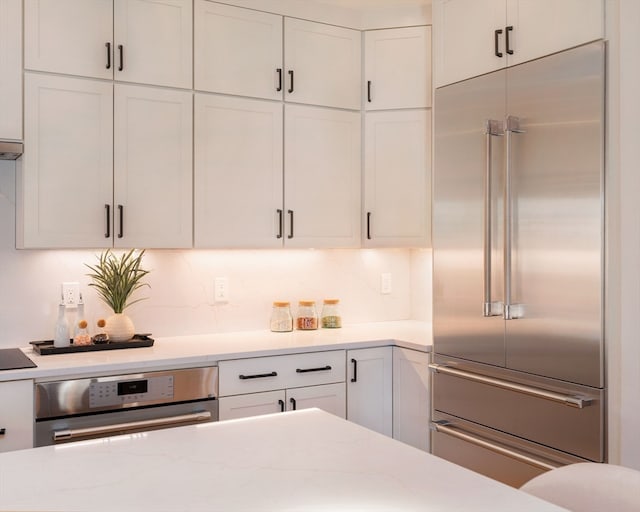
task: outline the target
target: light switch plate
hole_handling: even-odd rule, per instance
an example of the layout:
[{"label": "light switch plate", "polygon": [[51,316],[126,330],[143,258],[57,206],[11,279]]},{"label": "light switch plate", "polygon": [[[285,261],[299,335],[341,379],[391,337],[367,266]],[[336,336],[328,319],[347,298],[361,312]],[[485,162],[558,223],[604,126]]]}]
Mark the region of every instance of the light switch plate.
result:
[{"label": "light switch plate", "polygon": [[229,301],[229,279],[226,277],[216,277],[214,281],[214,301],[223,303]]},{"label": "light switch plate", "polygon": [[381,274],[380,285],[380,293],[383,294],[391,294],[392,290],[392,277],[391,273],[383,273]]}]

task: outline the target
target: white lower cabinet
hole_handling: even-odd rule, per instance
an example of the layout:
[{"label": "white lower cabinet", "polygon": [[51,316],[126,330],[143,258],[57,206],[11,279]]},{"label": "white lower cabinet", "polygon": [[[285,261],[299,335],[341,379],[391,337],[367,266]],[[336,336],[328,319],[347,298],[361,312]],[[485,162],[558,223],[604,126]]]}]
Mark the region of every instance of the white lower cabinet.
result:
[{"label": "white lower cabinet", "polygon": [[315,407],[343,418],[346,416],[346,399],[344,383],[331,384],[273,391],[225,397],[219,398],[219,420],[224,420],[241,418],[294,410],[298,410]]},{"label": "white lower cabinet", "polygon": [[32,380],[0,382],[0,452],[4,452],[21,449],[32,448],[34,440],[34,384]]},{"label": "white lower cabinet", "polygon": [[425,451],[430,451],[430,437],[429,432],[430,410],[429,362],[431,354],[397,347],[393,347],[393,438]]},{"label": "white lower cabinet", "polygon": [[347,362],[348,366],[347,379],[347,419],[370,429],[391,437],[393,424],[393,395],[392,391],[393,379],[393,357],[392,346],[384,347],[351,350],[347,351]]}]

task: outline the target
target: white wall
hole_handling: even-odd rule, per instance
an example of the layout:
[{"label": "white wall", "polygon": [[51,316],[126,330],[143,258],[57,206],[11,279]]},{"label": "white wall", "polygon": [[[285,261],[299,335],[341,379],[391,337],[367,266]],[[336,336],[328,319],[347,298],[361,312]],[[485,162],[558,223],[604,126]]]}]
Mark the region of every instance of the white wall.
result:
[{"label": "white wall", "polygon": [[[128,310],[135,323],[137,332],[151,332],[155,337],[164,336],[267,328],[273,300],[290,300],[293,306],[300,299],[340,298],[343,324],[414,318],[424,320],[430,319],[430,251],[401,249],[367,250],[284,250],[228,251],[177,250],[151,251],[145,254],[144,266],[152,271],[147,280],[151,287],[141,293],[149,298]],[[93,326],[96,319],[109,314],[90,287],[85,263],[94,264],[99,250],[65,251],[15,250],[15,163],[0,160],[0,347],[22,346],[31,340],[52,338],[61,281],[79,281],[85,299],[87,316]],[[216,276],[229,277],[230,301],[225,304],[213,303],[213,281]],[[379,290],[381,272],[392,273],[392,295],[380,295]]]}]

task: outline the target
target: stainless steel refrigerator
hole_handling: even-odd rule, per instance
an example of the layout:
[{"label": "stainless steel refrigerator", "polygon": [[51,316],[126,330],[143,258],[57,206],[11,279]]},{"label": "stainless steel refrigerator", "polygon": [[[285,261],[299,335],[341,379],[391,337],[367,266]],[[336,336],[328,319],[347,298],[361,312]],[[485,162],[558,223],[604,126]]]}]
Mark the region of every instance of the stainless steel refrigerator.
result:
[{"label": "stainless steel refrigerator", "polygon": [[604,262],[604,142],[605,44],[600,41],[435,90],[435,150],[433,212],[433,327],[434,333],[432,447],[434,454],[515,486],[549,469],[573,462],[605,460],[605,399],[603,314]]}]

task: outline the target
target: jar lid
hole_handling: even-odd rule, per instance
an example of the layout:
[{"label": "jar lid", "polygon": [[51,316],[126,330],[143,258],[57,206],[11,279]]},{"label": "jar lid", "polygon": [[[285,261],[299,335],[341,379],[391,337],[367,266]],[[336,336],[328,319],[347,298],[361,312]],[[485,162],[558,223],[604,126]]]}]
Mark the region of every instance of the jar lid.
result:
[{"label": "jar lid", "polygon": [[339,303],[339,299],[324,299],[324,304],[333,305],[337,304]]},{"label": "jar lid", "polygon": [[300,306],[313,306],[315,305],[315,301],[311,300],[300,300],[299,303]]},{"label": "jar lid", "polygon": [[290,303],[287,301],[276,301],[272,303],[274,307],[288,307]]}]

